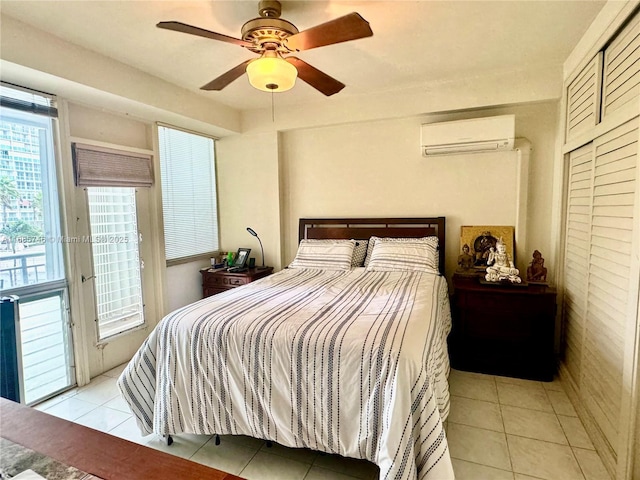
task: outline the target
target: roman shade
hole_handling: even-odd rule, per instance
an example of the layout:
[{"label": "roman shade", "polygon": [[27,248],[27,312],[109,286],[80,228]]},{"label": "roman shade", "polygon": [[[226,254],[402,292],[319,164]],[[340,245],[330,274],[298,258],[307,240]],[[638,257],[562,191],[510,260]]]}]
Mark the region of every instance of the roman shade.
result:
[{"label": "roman shade", "polygon": [[72,144],[75,180],[76,186],[101,186],[124,187],[149,187],[153,184],[152,157],[146,154],[77,143]]}]

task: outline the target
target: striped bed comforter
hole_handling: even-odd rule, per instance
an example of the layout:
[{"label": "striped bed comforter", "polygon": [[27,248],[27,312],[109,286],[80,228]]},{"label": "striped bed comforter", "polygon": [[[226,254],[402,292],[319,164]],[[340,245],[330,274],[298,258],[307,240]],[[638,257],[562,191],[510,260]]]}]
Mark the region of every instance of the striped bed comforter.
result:
[{"label": "striped bed comforter", "polygon": [[380,467],[380,479],[454,479],[443,424],[449,410],[447,337],[451,323],[446,281],[441,276],[416,272],[366,272],[362,267],[346,272],[305,269],[287,269],[242,287],[199,301],[168,314],[148,337],[117,382],[143,434],[241,434],[271,440],[290,447],[301,447],[373,461]]}]

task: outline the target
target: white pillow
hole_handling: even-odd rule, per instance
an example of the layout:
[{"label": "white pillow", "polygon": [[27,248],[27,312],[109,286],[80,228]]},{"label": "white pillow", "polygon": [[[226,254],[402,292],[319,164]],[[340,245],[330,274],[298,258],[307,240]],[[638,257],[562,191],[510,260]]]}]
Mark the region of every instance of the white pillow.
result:
[{"label": "white pillow", "polygon": [[378,238],[372,252],[368,266],[366,267],[367,271],[376,271],[380,272],[395,271],[418,271],[439,274],[438,268],[435,260],[437,257],[437,250],[434,246],[433,242],[420,241],[420,239],[414,239],[414,241],[407,241],[399,242],[387,239]]},{"label": "white pillow", "polygon": [[364,262],[364,266],[367,267],[371,258],[372,251],[378,240],[384,240],[390,242],[406,243],[407,242],[422,242],[433,246],[433,254],[434,256],[433,261],[436,266],[437,271],[439,267],[438,238],[439,237],[432,236],[417,238],[411,238],[401,237],[397,238],[393,237],[380,237],[372,236],[369,240],[366,257]]},{"label": "white pillow", "polygon": [[356,242],[353,240],[302,240],[299,245],[297,253],[289,268],[300,269],[348,270],[351,269],[354,248]]}]

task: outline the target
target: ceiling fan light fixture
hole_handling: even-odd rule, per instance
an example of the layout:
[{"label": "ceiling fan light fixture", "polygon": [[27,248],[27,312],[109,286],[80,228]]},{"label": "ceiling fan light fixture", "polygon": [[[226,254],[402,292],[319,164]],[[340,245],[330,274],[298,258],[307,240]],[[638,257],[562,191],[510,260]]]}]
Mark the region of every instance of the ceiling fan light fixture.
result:
[{"label": "ceiling fan light fixture", "polygon": [[164,21],[157,24],[158,28],[184,33],[240,46],[248,51],[261,56],[257,60],[247,59],[201,87],[204,91],[220,91],[246,73],[252,86],[257,89],[268,92],[283,92],[292,89],[298,77],[305,83],[326,96],[331,96],[341,91],[345,85],[297,57],[289,55],[298,52],[372,36],[373,32],[368,22],[356,12],[354,12],[301,31],[293,24],[281,17],[281,5],[279,0],[260,0],[258,11],[260,16],[243,23],[240,39],[177,21]]},{"label": "ceiling fan light fixture", "polygon": [[298,73],[296,68],[274,52],[271,54],[265,51],[265,55],[251,62],[247,65],[246,70],[250,84],[255,88],[262,91],[271,92],[282,92],[292,89],[295,83]]}]

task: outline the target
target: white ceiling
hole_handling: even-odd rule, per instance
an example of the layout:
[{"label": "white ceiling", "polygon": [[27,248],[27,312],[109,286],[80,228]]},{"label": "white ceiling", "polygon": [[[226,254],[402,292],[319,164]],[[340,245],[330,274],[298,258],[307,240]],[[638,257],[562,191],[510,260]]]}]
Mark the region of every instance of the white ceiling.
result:
[{"label": "white ceiling", "polygon": [[[605,2],[588,0],[574,1],[340,1],[336,0],[294,1],[282,0],[282,16],[303,30],[354,11],[359,12],[370,24],[375,36],[298,53],[300,58],[346,84],[346,88],[334,97],[372,95],[465,77],[538,66],[543,67],[562,64]],[[158,21],[178,21],[239,38],[242,23],[257,16],[257,1],[172,1],[168,0],[50,1],[0,0],[0,8],[2,13],[73,43],[132,66],[221,103],[242,110],[268,107],[271,103],[271,94],[252,89],[244,75],[220,92],[203,92],[198,88],[243,61],[254,56],[251,52],[231,44],[156,28]],[[293,90],[277,95],[280,106],[331,100],[299,80]]]}]

